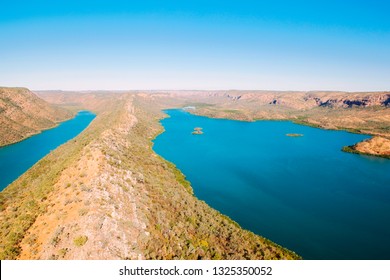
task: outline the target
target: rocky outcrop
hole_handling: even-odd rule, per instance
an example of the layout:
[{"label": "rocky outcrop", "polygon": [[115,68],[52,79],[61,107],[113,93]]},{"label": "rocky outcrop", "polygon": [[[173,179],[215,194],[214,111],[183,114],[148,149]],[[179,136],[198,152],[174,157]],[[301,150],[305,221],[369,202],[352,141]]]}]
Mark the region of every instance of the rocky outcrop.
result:
[{"label": "rocky outcrop", "polygon": [[378,136],[372,138],[358,143],[352,146],[348,146],[343,148],[344,151],[349,152],[369,155],[378,156],[390,159],[390,140],[386,138]]}]

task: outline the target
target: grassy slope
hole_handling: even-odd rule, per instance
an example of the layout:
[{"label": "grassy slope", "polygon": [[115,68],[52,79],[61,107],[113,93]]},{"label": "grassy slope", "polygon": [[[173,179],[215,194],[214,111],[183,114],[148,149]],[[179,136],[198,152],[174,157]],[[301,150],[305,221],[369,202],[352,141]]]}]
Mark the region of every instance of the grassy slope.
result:
[{"label": "grassy slope", "polygon": [[[241,228],[235,223],[193,196],[191,186],[175,166],[156,155],[151,148],[151,140],[163,130],[158,120],[162,118],[161,105],[150,100],[147,95],[119,95],[95,96],[97,117],[86,130],[77,137],[52,152],[0,193],[0,259],[26,258],[31,259],[121,259],[129,258],[166,259],[296,259],[297,255],[263,238]],[[89,107],[80,99],[82,106]]]}]

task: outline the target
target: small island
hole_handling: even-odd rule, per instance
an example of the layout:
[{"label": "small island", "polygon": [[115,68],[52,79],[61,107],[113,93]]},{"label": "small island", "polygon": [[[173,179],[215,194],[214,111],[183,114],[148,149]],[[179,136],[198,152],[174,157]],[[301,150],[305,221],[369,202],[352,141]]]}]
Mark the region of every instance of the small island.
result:
[{"label": "small island", "polygon": [[304,134],[293,133],[290,133],[286,134],[286,136],[291,137],[302,137],[303,135]]},{"label": "small island", "polygon": [[202,128],[200,127],[195,127],[193,132],[192,133],[192,134],[197,135],[203,134]]}]

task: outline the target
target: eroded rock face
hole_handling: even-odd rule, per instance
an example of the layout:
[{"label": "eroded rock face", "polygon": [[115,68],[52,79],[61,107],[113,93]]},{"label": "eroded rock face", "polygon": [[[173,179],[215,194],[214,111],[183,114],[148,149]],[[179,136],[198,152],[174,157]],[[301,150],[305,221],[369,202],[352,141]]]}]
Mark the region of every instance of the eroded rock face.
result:
[{"label": "eroded rock face", "polygon": [[319,106],[324,107],[340,107],[345,108],[360,107],[364,107],[381,106],[386,107],[390,106],[390,94],[383,93],[383,94],[372,95],[350,96],[343,97],[339,98],[331,98],[326,100],[324,99],[319,99],[318,102]]},{"label": "eroded rock face", "polygon": [[179,91],[171,92],[172,97],[181,97],[185,96],[188,101],[188,98],[201,102],[205,101],[210,104],[223,104],[231,106],[250,106],[254,104],[261,106],[265,105],[278,106],[295,109],[310,109],[318,107],[335,108],[360,108],[376,106],[386,107],[390,106],[390,92],[349,92],[327,91],[254,91],[247,91]]}]

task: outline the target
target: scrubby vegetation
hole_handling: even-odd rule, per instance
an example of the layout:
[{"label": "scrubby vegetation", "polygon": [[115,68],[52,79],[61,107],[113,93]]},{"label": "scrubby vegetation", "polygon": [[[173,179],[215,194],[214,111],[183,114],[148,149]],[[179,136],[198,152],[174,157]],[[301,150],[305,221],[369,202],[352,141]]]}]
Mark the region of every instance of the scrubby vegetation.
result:
[{"label": "scrubby vegetation", "polygon": [[84,245],[86,245],[84,244],[88,241],[88,237],[84,235],[83,236],[79,236],[74,239],[73,242],[75,246],[80,247]]},{"label": "scrubby vegetation", "polygon": [[371,156],[375,156],[385,158],[390,159],[390,155],[382,154],[376,154],[364,152],[362,152],[356,149],[356,145],[352,145],[350,146],[344,146],[342,149],[343,152],[346,152],[356,154]]},{"label": "scrubby vegetation", "polygon": [[73,140],[61,146],[40,161],[24,174],[0,193],[0,208],[2,211],[0,218],[0,242],[2,245],[0,252],[0,259],[13,259],[18,257],[21,251],[20,244],[26,233],[39,215],[45,212],[50,202],[47,199],[58,179],[61,172],[72,162],[76,160],[80,152],[87,142],[89,137],[85,135],[80,135],[77,140]]},{"label": "scrubby vegetation", "polygon": [[136,158],[141,150],[145,157],[136,164],[132,163],[129,168],[134,171],[144,174],[145,182],[143,186],[148,194],[147,200],[148,210],[145,214],[149,221],[148,231],[153,238],[147,239],[144,245],[145,258],[150,259],[250,259],[297,258],[298,256],[287,250],[271,242],[248,231],[241,229],[237,224],[210,207],[205,203],[195,198],[190,190],[189,184],[175,166],[155,156],[150,146],[146,151],[142,147],[147,144],[146,139],[152,138],[162,130],[154,120],[161,115],[158,110],[140,98],[135,101],[137,106],[135,114],[138,119],[136,127],[129,133],[130,145],[127,155],[131,152],[131,158]]},{"label": "scrubby vegetation", "polygon": [[[293,259],[300,258],[295,253],[283,248],[264,238],[242,229],[236,223],[196,198],[189,183],[177,168],[154,153],[151,140],[163,130],[158,120],[164,117],[161,105],[141,94],[119,94],[97,103],[97,117],[86,130],[73,140],[63,145],[44,158],[0,194],[0,242],[3,246],[0,250],[0,259],[34,258],[53,259],[69,258],[78,259],[100,258],[118,259],[136,258],[153,259]],[[88,169],[93,164],[97,169]]]}]

